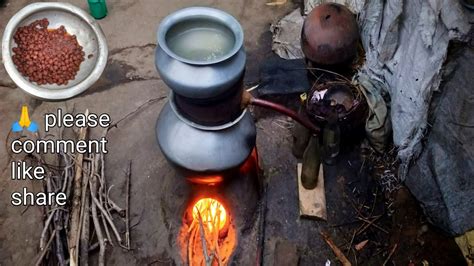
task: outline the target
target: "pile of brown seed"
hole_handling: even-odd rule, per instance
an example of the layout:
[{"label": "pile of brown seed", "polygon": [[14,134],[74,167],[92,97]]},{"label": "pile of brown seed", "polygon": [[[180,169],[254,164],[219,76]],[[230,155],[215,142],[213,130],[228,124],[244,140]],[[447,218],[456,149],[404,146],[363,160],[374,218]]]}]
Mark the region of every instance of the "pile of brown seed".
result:
[{"label": "pile of brown seed", "polygon": [[48,84],[66,85],[69,81],[74,79],[80,67],[81,62],[84,61],[85,52],[78,42],[75,35],[69,35],[63,25],[56,29],[48,29],[49,21],[45,18],[19,28],[14,35],[14,40],[18,46],[12,49],[14,54],[12,59],[18,70],[31,81],[35,82],[39,85]]}]

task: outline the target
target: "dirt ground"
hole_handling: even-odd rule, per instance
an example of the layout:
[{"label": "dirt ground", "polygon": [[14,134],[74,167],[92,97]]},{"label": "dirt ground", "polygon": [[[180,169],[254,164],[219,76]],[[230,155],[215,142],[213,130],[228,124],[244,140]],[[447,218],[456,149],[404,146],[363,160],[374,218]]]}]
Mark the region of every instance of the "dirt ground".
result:
[{"label": "dirt ground", "polygon": [[[24,93],[10,80],[3,67],[0,67],[0,141],[6,140],[12,121],[17,121],[22,104],[30,106],[30,116],[42,125],[44,114],[58,109],[108,113],[115,122],[151,99],[156,99],[137,113],[123,120],[108,135],[109,153],[106,159],[106,176],[114,187],[110,195],[119,203],[124,203],[125,169],[128,161],[133,160],[131,204],[132,251],[125,251],[117,247],[108,251],[107,262],[112,265],[181,265],[182,261],[176,260],[175,238],[169,234],[174,223],[168,223],[161,199],[172,192],[176,198],[185,196],[175,189],[172,181],[178,177],[160,152],[155,137],[155,122],[161,109],[166,101],[169,90],[161,80],[154,67],[155,31],[162,18],[176,9],[196,5],[220,8],[234,15],[242,24],[245,34],[245,45],[248,57],[245,83],[250,85],[258,82],[260,66],[271,53],[269,25],[297,7],[298,3],[289,2],[278,6],[266,6],[264,0],[254,1],[213,0],[205,1],[178,0],[174,1],[124,1],[108,1],[109,15],[99,22],[106,36],[109,49],[109,61],[102,78],[85,93],[67,101],[50,102],[34,99]],[[250,229],[239,255],[234,258],[234,265],[252,265],[262,253],[264,265],[284,265],[281,256],[290,259],[288,265],[323,265],[328,260],[337,265],[335,256],[320,236],[320,230],[326,230],[354,264],[367,265],[382,265],[386,260],[395,265],[409,265],[410,260],[419,265],[424,259],[432,265],[463,265],[464,261],[453,240],[430,226],[409,193],[403,188],[391,196],[396,201],[388,208],[378,182],[370,177],[371,168],[363,162],[359,145],[346,149],[336,165],[325,168],[328,222],[324,222],[299,218],[297,187],[295,176],[296,160],[291,153],[291,130],[283,125],[286,118],[269,112],[254,110],[257,127],[257,144],[267,184],[264,205],[264,231]],[[11,207],[10,194],[25,186],[37,192],[41,187],[39,181],[10,181],[9,152],[2,143],[0,150],[0,265],[29,265],[38,252],[38,243],[42,222],[42,210],[38,207]],[[0,9],[0,29],[2,33],[11,15],[33,0],[6,1]],[[370,226],[362,234],[353,233],[364,223],[358,218],[358,211],[380,216],[376,227]],[[295,96],[273,99],[294,105]],[[356,251],[353,246],[365,240],[370,240],[362,250]],[[87,1],[69,1],[86,10]],[[258,237],[263,237],[263,247],[259,247]],[[391,253],[395,243],[398,247]],[[99,132],[91,131],[93,136]]]}]

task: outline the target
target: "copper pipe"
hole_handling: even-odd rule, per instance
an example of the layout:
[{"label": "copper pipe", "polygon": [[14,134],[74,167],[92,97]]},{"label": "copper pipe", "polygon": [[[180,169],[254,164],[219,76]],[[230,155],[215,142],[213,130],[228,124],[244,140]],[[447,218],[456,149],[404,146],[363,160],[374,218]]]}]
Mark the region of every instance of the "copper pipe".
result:
[{"label": "copper pipe", "polygon": [[314,133],[317,134],[320,132],[320,128],[311,122],[306,118],[303,117],[299,115],[294,111],[280,104],[265,100],[252,97],[249,100],[249,104],[266,108],[273,110],[290,117],[294,120],[310,130]]}]

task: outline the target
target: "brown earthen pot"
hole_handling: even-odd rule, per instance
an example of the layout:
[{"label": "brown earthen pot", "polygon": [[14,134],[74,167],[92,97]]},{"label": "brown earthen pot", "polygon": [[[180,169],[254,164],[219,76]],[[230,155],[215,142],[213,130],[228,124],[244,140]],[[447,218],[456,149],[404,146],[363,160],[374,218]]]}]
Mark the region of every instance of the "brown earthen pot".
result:
[{"label": "brown earthen pot", "polygon": [[342,5],[334,3],[324,3],[314,8],[309,14],[305,20],[302,31],[301,38],[301,44],[303,52],[307,59],[318,65],[336,65],[350,63],[355,57],[357,53],[357,48],[359,37],[358,26],[354,15],[349,9]]}]

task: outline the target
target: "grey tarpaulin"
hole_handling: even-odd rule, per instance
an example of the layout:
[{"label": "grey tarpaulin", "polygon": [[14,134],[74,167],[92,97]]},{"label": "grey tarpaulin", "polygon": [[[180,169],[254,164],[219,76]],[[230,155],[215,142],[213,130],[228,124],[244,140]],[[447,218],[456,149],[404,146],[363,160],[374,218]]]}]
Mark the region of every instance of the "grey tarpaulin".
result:
[{"label": "grey tarpaulin", "polygon": [[[444,137],[439,133],[430,132],[428,120],[429,110],[433,95],[440,88],[442,68],[447,57],[448,45],[452,40],[466,40],[470,27],[465,11],[457,0],[338,0],[355,12],[360,11],[358,15],[362,43],[366,52],[366,62],[360,71],[359,76],[366,75],[373,86],[367,84],[367,88],[386,90],[390,96],[390,114],[393,130],[393,140],[398,149],[398,156],[401,162],[399,175],[419,200],[433,222],[451,234],[459,234],[474,227],[472,198],[474,198],[474,178],[472,167],[472,153],[466,151],[469,147],[472,151],[472,137],[464,134],[472,134],[472,123],[462,130],[453,128],[443,128],[448,133]],[[330,2],[319,0],[306,0],[305,14],[314,6],[322,2]],[[437,122],[444,120],[438,116],[448,116],[446,112],[434,110],[431,114]],[[462,112],[456,112],[447,117],[456,121],[462,117]],[[276,38],[290,40],[296,37],[278,36]],[[447,104],[459,105],[462,103],[451,100]],[[472,116],[472,109],[465,109],[468,113]],[[288,32],[280,29],[277,34]],[[472,99],[471,95],[466,94],[467,99]],[[458,146],[453,145],[452,141],[457,141]],[[290,49],[300,49],[294,45]],[[473,86],[468,81],[465,86]],[[293,12],[293,21],[297,13]],[[292,43],[299,44],[299,39]],[[458,77],[468,79],[468,76]],[[454,99],[463,99],[449,96]]]},{"label": "grey tarpaulin", "polygon": [[440,89],[434,96],[429,117],[429,123],[431,127],[427,134],[425,143],[422,153],[410,169],[407,176],[406,184],[421,203],[431,221],[435,224],[454,235],[461,234],[474,227],[474,107],[474,86],[472,76],[474,57],[474,48],[462,48],[449,59]]},{"label": "grey tarpaulin", "polygon": [[[438,91],[441,80],[441,70],[447,56],[449,40],[465,38],[470,28],[468,22],[458,1],[436,0],[426,1],[370,0],[360,14],[361,34],[366,53],[367,61],[362,70],[368,73],[372,79],[383,82],[389,91],[391,98],[391,118],[393,126],[393,139],[399,150],[398,155],[401,161],[400,175],[402,179],[407,178],[406,184],[420,202],[432,222],[447,232],[456,235],[474,228],[473,210],[474,184],[472,162],[472,128],[470,138],[467,132],[444,124],[461,119],[464,115],[461,109],[472,112],[472,100],[471,107],[460,97],[448,93],[443,97],[447,97],[433,114],[437,123],[437,128],[428,129],[428,112],[434,91]],[[465,82],[469,79],[468,75],[459,74],[458,79]],[[464,93],[466,97],[472,97],[472,84],[471,89]],[[472,63],[467,69],[472,70]],[[410,165],[413,169],[408,172]]]},{"label": "grey tarpaulin", "polygon": [[271,25],[270,30],[273,36],[272,43],[272,49],[276,54],[285,59],[297,59],[305,57],[301,50],[300,41],[300,36],[304,20],[303,16],[301,14],[299,9],[296,9],[276,23]]},{"label": "grey tarpaulin", "polygon": [[440,74],[442,66],[446,58],[449,40],[461,38],[468,33],[470,26],[458,1],[438,0],[425,1],[369,0],[366,4],[359,17],[362,41],[366,52],[366,63],[361,70],[368,73],[371,79],[378,80],[385,84],[390,93],[391,101],[391,116],[393,128],[393,139],[395,144],[399,149],[398,155],[401,161],[400,176],[403,180],[406,176],[408,167],[421,151],[421,141],[427,128],[428,109],[433,91],[437,90],[441,79]]}]

